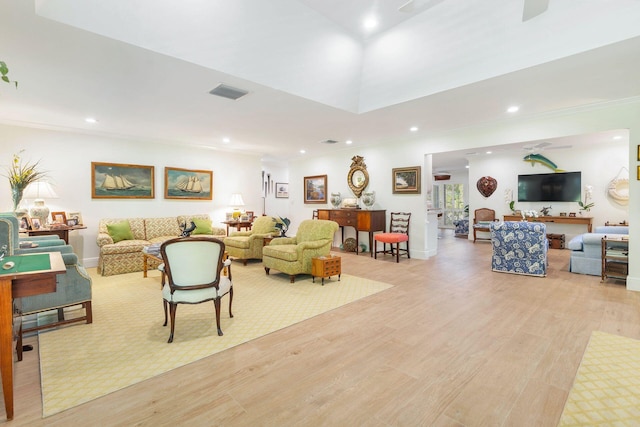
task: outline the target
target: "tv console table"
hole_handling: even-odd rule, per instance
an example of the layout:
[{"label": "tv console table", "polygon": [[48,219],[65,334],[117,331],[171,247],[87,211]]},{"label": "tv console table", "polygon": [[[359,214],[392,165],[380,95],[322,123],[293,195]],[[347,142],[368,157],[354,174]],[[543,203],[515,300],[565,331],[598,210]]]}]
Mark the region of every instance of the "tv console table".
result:
[{"label": "tv console table", "polygon": [[[331,220],[337,222],[341,227],[348,226],[354,227],[356,231],[356,254],[358,254],[359,248],[359,242],[358,235],[360,231],[368,232],[369,240],[370,255],[373,256],[373,233],[377,231],[386,232],[386,210],[341,209],[318,209],[318,219]],[[344,244],[344,231],[342,234],[342,241]]]},{"label": "tv console table", "polygon": [[[578,216],[574,217],[568,216],[540,216],[538,217],[527,217],[524,221],[535,222],[555,223],[566,224],[570,224],[587,225],[587,232],[592,232],[593,217],[588,217]],[[523,221],[523,219],[521,215],[504,215],[504,221]]]}]

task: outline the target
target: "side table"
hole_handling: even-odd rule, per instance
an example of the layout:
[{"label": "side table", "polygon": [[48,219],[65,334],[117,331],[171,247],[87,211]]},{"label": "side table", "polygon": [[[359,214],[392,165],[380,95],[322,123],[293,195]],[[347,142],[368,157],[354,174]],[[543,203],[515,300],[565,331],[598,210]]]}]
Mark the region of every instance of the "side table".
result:
[{"label": "side table", "polygon": [[315,277],[322,277],[322,285],[324,285],[324,278],[338,275],[338,279],[340,282],[341,270],[341,257],[329,255],[325,257],[326,256],[312,258],[312,280],[315,284]]}]

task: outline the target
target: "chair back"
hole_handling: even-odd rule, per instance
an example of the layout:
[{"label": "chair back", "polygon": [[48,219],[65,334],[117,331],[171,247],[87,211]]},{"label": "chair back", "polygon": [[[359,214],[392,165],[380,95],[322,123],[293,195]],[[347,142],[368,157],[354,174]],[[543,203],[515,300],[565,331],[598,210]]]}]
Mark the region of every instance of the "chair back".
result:
[{"label": "chair back", "polygon": [[390,222],[389,233],[396,233],[409,234],[409,229],[411,213],[399,212],[390,212]]},{"label": "chair back", "polygon": [[495,214],[495,210],[487,208],[479,208],[481,209],[476,209],[474,212],[474,224],[476,224],[480,222],[490,222],[495,221],[496,217]]},{"label": "chair back", "polygon": [[303,220],[300,224],[296,232],[296,240],[298,244],[302,242],[324,240],[333,241],[334,235],[338,228],[338,223],[330,220]]},{"label": "chair back", "polygon": [[225,246],[221,240],[211,237],[201,236],[178,238],[167,240],[161,245],[160,252],[165,264],[165,271],[172,294],[175,290],[182,290],[197,289],[209,287],[218,287],[223,266],[223,258]]},{"label": "chair back", "polygon": [[275,218],[271,216],[261,216],[257,217],[253,223],[251,230],[252,234],[279,234],[278,230],[275,226],[276,222]]}]

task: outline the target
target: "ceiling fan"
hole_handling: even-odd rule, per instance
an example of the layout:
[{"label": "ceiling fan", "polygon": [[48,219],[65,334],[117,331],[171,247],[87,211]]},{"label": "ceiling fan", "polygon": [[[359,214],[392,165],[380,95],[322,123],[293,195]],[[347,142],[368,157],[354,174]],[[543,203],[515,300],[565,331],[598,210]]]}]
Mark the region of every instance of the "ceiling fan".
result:
[{"label": "ceiling fan", "polygon": [[[524,0],[524,4],[522,20],[524,22],[533,18],[543,13],[547,10],[550,0]],[[397,11],[408,13],[414,12],[419,10],[422,11],[431,8],[445,0],[409,0],[399,7]]]},{"label": "ceiling fan", "polygon": [[553,144],[549,142],[543,142],[530,146],[523,146],[522,149],[526,151],[530,154],[537,154],[543,151],[547,150],[572,148],[572,146],[570,145],[557,146],[553,146]]}]

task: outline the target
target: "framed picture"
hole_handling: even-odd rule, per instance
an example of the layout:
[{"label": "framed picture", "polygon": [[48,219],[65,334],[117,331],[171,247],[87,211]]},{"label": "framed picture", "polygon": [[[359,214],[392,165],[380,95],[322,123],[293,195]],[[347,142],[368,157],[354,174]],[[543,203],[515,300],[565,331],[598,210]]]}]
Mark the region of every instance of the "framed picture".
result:
[{"label": "framed picture", "polygon": [[30,218],[26,215],[19,219],[19,228],[25,230],[29,230],[31,227],[29,219]]},{"label": "framed picture", "polygon": [[154,188],[154,166],[91,162],[92,170],[92,198],[96,199],[103,198],[121,198],[152,199],[155,197]]},{"label": "framed picture", "polygon": [[29,219],[31,226],[30,228],[33,230],[38,230],[43,227],[39,218],[38,218],[33,217]]},{"label": "framed picture", "polygon": [[67,220],[65,212],[51,212],[51,216],[52,220],[53,223],[62,224],[67,224]]},{"label": "framed picture", "polygon": [[67,223],[66,221],[67,226],[72,227],[79,225],[76,219],[67,219]]},{"label": "framed picture", "polygon": [[165,176],[164,185],[165,191],[164,195],[165,199],[202,200],[213,200],[213,172],[205,170],[195,170],[167,167],[165,167]]},{"label": "framed picture", "polygon": [[416,167],[394,168],[392,170],[392,176],[393,194],[420,194],[421,190],[420,188],[421,178],[421,166],[414,166]]},{"label": "framed picture", "polygon": [[67,216],[67,221],[71,220],[75,220],[76,224],[74,225],[84,225],[83,222],[82,216],[80,212],[69,212]]},{"label": "framed picture", "polygon": [[638,166],[637,169],[637,180],[640,180],[640,166]]},{"label": "framed picture", "polygon": [[278,198],[288,198],[289,196],[289,189],[288,191],[289,186],[288,183],[276,183],[276,188],[275,197]]},{"label": "framed picture", "polygon": [[[638,145],[637,148],[637,160],[640,161],[640,145]],[[640,177],[639,178],[640,180]]]},{"label": "framed picture", "polygon": [[326,193],[327,187],[327,175],[321,175],[315,176],[304,177],[304,203],[327,203],[327,197]]}]

